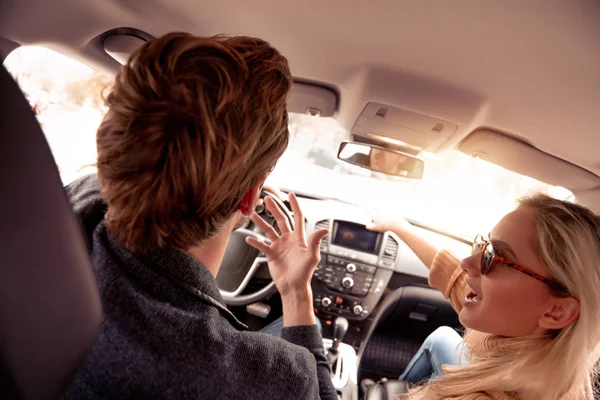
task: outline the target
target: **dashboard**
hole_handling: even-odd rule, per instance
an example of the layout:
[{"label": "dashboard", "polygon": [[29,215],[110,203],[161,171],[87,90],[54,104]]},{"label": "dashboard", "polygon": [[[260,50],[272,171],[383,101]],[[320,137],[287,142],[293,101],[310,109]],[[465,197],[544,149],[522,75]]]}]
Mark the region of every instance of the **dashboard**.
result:
[{"label": "dashboard", "polygon": [[395,273],[421,278],[425,282],[428,275],[428,270],[410,249],[392,232],[380,233],[367,230],[365,226],[371,219],[370,215],[356,206],[331,200],[317,200],[305,198],[298,198],[306,219],[306,229],[308,234],[315,230],[326,228],[331,233],[322,240],[320,247],[321,260],[315,271],[311,282],[315,309],[328,315],[343,316],[350,320],[363,321],[374,311]]}]

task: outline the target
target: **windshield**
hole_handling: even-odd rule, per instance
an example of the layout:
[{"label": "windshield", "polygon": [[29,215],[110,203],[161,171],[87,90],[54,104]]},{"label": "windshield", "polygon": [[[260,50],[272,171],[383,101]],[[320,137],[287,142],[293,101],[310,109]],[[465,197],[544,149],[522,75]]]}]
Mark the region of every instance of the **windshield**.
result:
[{"label": "windshield", "polygon": [[387,176],[338,160],[337,153],[341,141],[349,139],[349,134],[332,118],[317,118],[306,115],[291,113],[290,118],[290,144],[270,177],[269,182],[282,188],[319,197],[333,198],[358,205],[371,212],[394,213],[446,232],[472,239],[478,233],[487,233],[503,216],[514,208],[519,197],[535,192],[541,192],[563,199],[572,196],[571,192],[563,188],[552,186],[507,170],[491,163],[471,157],[457,150],[450,150],[437,154],[422,154],[425,164],[423,179],[410,179]]},{"label": "windshield", "polygon": [[[478,159],[472,158],[456,150],[447,151],[441,154],[425,154],[424,178],[419,180],[391,177],[383,175],[337,160],[337,151],[341,141],[348,140],[350,135],[333,119],[291,113],[290,118],[290,142],[287,150],[269,178],[270,183],[286,189],[319,197],[333,198],[361,206],[367,210],[394,213],[423,223],[439,230],[471,238],[478,233],[487,233],[500,218],[514,207],[516,199],[533,191],[540,191],[563,199],[572,195],[567,190],[550,186]],[[93,172],[96,159],[95,133],[106,110],[102,97],[102,88],[110,85],[113,80],[86,66],[53,51],[37,47],[21,47],[11,53],[4,64],[16,79],[25,93],[43,129],[65,184],[86,173]]]}]

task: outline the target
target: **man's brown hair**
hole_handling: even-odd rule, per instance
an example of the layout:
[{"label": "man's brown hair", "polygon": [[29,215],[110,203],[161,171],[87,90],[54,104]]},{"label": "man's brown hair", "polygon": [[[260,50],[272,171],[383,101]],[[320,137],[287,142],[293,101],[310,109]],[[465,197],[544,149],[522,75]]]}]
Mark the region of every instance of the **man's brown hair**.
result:
[{"label": "man's brown hair", "polygon": [[107,230],[133,252],[141,253],[167,246],[185,249],[198,244],[215,234],[238,208],[244,195],[267,174],[285,150],[289,138],[286,104],[292,80],[286,59],[265,41],[248,37],[197,37],[184,33],[171,33],[147,43],[133,53],[129,61],[118,74],[111,92],[107,97],[108,113],[97,133],[98,173],[104,199],[108,205],[106,218]]}]

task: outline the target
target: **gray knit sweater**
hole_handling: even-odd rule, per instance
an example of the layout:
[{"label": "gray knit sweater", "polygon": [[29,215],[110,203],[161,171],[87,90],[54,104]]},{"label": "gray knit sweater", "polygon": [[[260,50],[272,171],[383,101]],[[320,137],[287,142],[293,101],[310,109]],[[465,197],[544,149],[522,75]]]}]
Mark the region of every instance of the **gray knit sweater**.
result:
[{"label": "gray knit sweater", "polygon": [[99,338],[64,398],[72,399],[336,399],[319,331],[315,325],[284,328],[280,338],[246,330],[246,326],[237,320],[223,303],[215,279],[203,265],[186,253],[175,249],[164,249],[143,257],[136,256],[120,245],[106,230],[103,219],[106,208],[100,197],[97,176],[89,175],[74,182],[65,189],[89,239],[90,252],[103,303],[104,319]]}]

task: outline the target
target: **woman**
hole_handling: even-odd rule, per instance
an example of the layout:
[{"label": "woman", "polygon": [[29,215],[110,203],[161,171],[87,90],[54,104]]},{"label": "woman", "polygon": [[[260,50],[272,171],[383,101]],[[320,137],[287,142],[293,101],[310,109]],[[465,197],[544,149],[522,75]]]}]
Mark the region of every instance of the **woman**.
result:
[{"label": "woman", "polygon": [[[455,365],[444,365],[440,375],[411,390],[406,399],[522,399],[545,400],[564,399],[593,400],[594,367],[599,358],[600,324],[600,219],[586,208],[542,195],[522,199],[516,210],[505,216],[491,232],[488,241],[480,237],[474,243],[472,256],[460,261],[446,251],[438,251],[415,233],[408,222],[390,222],[376,217],[368,228],[377,231],[393,231],[409,246],[430,269],[429,283],[450,300],[467,330]],[[437,332],[436,343],[447,350],[446,337],[456,347],[457,342],[447,330],[441,334]],[[428,373],[436,372],[433,364]]]}]

